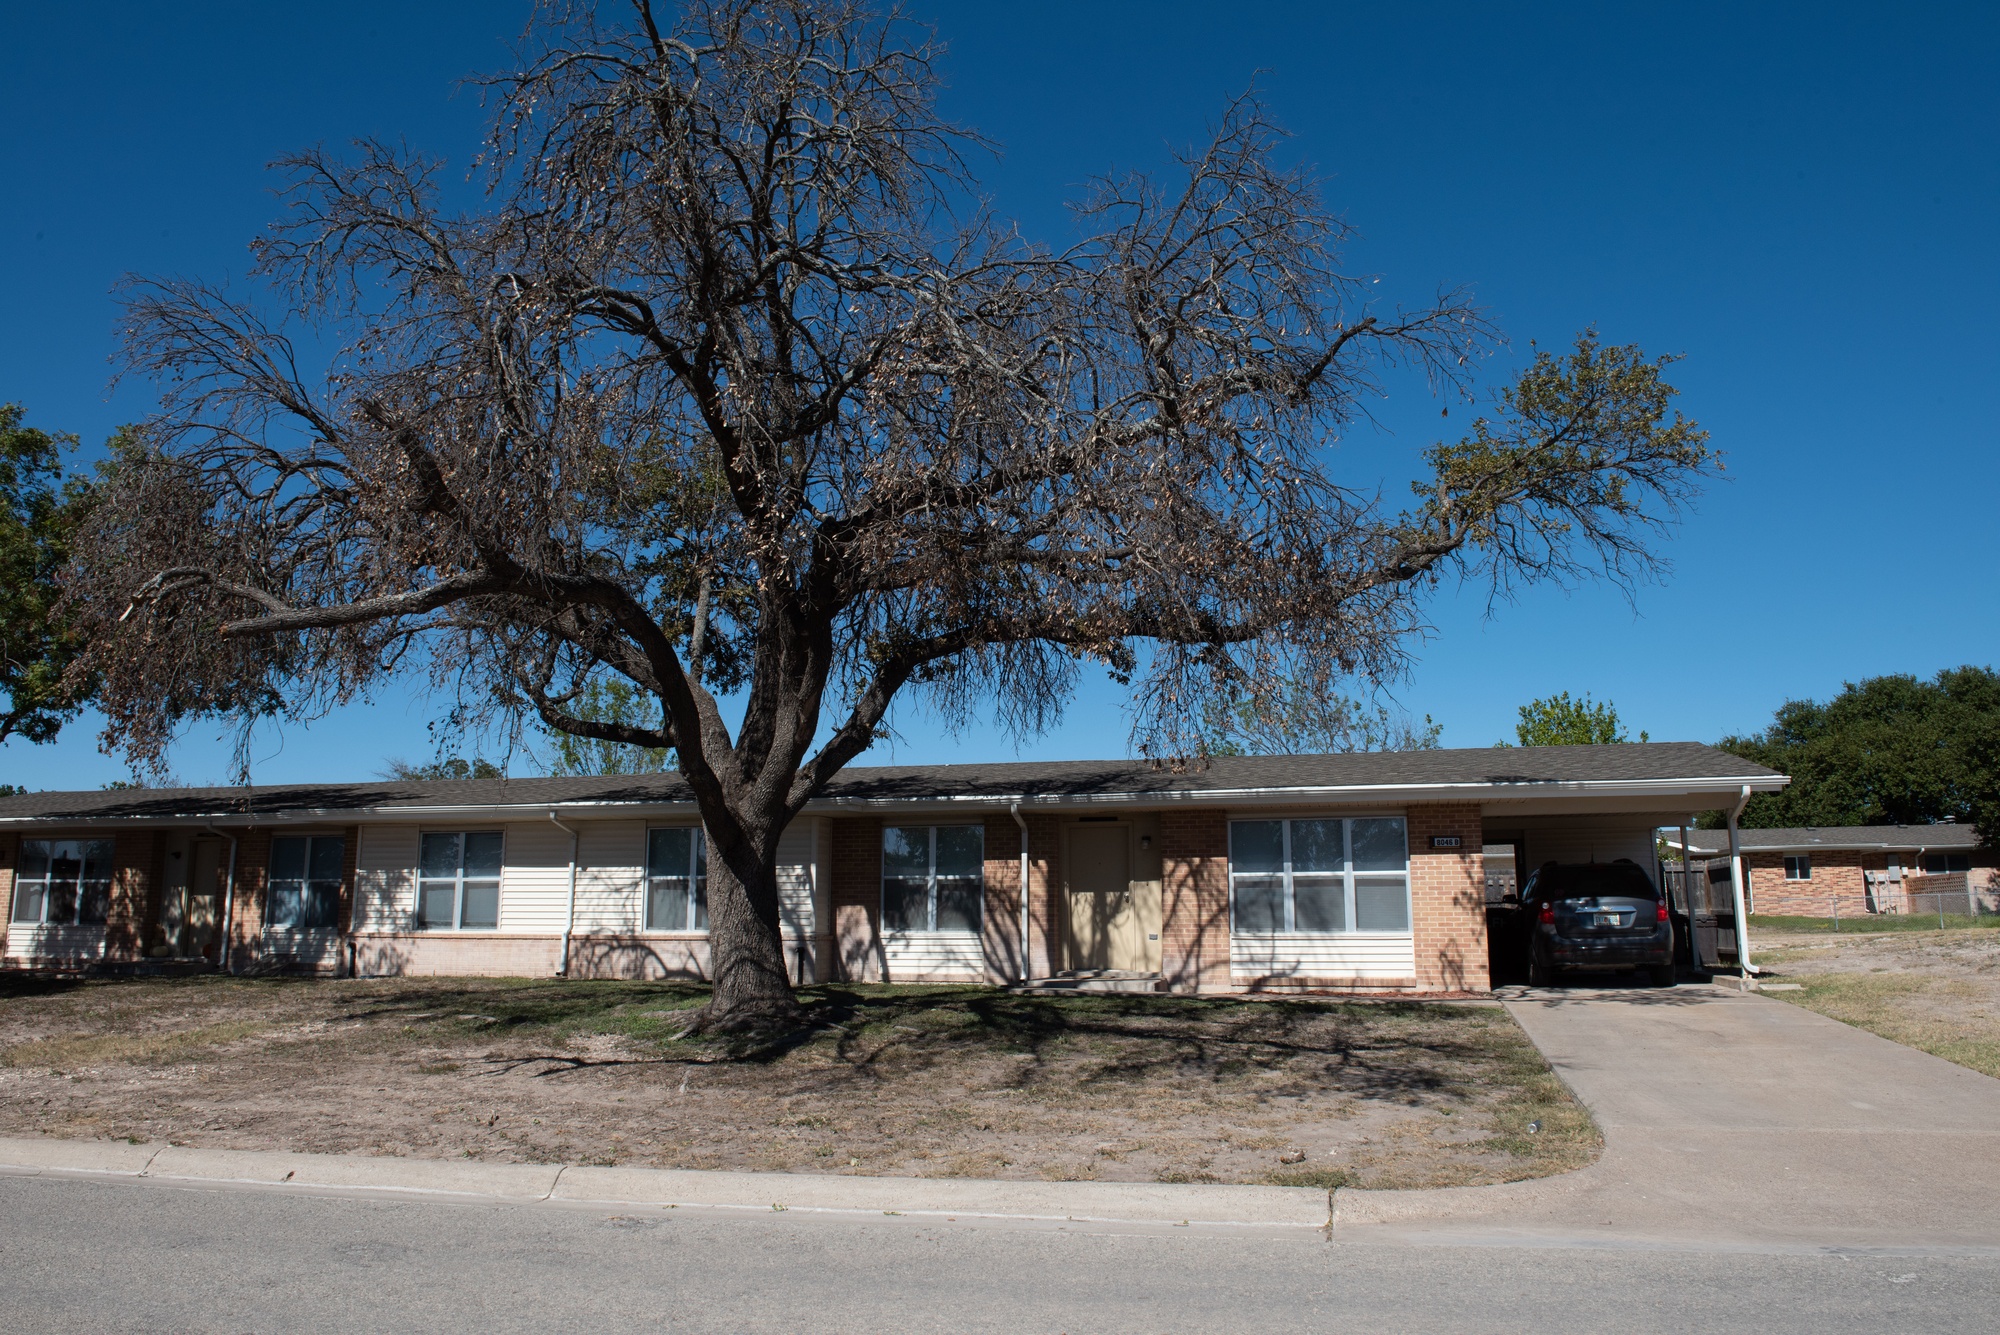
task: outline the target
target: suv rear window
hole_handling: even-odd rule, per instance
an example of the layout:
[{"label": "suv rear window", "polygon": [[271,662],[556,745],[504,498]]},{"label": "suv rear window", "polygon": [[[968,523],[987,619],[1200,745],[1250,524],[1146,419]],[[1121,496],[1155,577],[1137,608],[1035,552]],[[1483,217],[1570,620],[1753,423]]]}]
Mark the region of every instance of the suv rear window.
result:
[{"label": "suv rear window", "polygon": [[1546,868],[1537,879],[1536,899],[1557,899],[1591,897],[1611,897],[1645,899],[1657,899],[1657,891],[1642,869],[1633,864],[1589,864]]}]

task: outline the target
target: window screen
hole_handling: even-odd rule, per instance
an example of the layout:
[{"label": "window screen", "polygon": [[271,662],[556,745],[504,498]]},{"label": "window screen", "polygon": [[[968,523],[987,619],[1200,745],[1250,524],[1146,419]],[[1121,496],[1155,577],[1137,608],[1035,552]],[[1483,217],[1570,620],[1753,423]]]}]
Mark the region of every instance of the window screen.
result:
[{"label": "window screen", "polygon": [[705,892],[706,867],[704,838],[700,828],[685,827],[656,829],[648,831],[646,922],[647,931],[706,931],[708,926]]},{"label": "window screen", "polygon": [[107,922],[115,844],[110,840],[28,840],[21,841],[11,918],[13,922],[58,925],[101,925]]},{"label": "window screen", "polygon": [[1233,930],[1239,934],[1377,932],[1408,932],[1410,926],[1406,823],[1401,816],[1234,821],[1230,827],[1230,875]]},{"label": "window screen", "polygon": [[883,928],[890,932],[976,932],[980,929],[983,893],[983,826],[884,827],[882,881]]},{"label": "window screen", "polygon": [[418,887],[418,927],[434,929],[484,930],[498,928],[503,838],[499,832],[430,833],[422,835]]},{"label": "window screen", "polygon": [[272,840],[267,913],[267,925],[274,930],[312,930],[337,928],[343,874],[344,838],[336,836],[280,837]]}]

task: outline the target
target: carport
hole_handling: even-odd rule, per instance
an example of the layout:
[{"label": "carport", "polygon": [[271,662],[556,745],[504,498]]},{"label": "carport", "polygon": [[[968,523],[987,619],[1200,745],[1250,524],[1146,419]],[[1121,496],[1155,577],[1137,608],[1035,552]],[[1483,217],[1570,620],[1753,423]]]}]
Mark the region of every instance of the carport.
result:
[{"label": "carport", "polygon": [[[1635,775],[1616,792],[1594,783],[1589,792],[1564,792],[1561,784],[1538,785],[1538,791],[1488,800],[1482,804],[1483,837],[1488,860],[1512,873],[1487,877],[1489,910],[1544,864],[1632,862],[1666,893],[1674,923],[1676,948],[1682,963],[1697,970],[1749,969],[1748,937],[1742,926],[1747,882],[1735,821],[1752,793],[1779,791],[1789,779],[1769,772],[1723,776],[1695,774],[1673,779],[1658,773],[1661,751],[1635,744],[1633,756]],[[1692,828],[1699,814],[1718,810],[1725,816],[1730,852],[1727,861],[1691,878],[1669,869],[1658,855],[1661,831]],[[1510,973],[1508,961],[1496,956],[1493,962],[1496,985]]]}]

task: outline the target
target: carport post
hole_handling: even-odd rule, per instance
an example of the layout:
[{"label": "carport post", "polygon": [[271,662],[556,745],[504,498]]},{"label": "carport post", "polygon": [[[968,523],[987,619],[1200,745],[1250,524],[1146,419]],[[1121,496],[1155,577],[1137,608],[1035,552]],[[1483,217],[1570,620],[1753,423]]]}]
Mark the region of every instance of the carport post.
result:
[{"label": "carport post", "polygon": [[1739,803],[1727,813],[1732,884],[1740,977],[1746,990],[1753,968],[1751,962],[1747,926],[1747,913],[1744,870],[1740,846],[1738,820],[1751,795],[1751,788],[1746,784],[1741,787]]}]

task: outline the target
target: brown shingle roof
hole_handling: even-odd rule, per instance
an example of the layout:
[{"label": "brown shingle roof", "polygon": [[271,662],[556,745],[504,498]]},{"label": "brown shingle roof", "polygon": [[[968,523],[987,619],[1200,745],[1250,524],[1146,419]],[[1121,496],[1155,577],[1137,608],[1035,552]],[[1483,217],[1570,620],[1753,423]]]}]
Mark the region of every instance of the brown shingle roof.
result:
[{"label": "brown shingle roof", "polygon": [[[1015,762],[917,766],[850,767],[835,777],[822,800],[834,803],[1020,797],[1026,799],[1171,796],[1262,790],[1328,791],[1441,786],[1499,787],[1512,793],[1542,785],[1707,780],[1772,787],[1777,773],[1697,742],[1537,748],[1488,748],[1298,756],[1217,757],[1204,767],[1177,773],[1135,761]],[[0,798],[0,821],[237,817],[305,811],[350,812],[447,807],[528,807],[580,804],[662,805],[692,802],[690,791],[679,774],[636,776],[447,780],[35,793]]]}]

